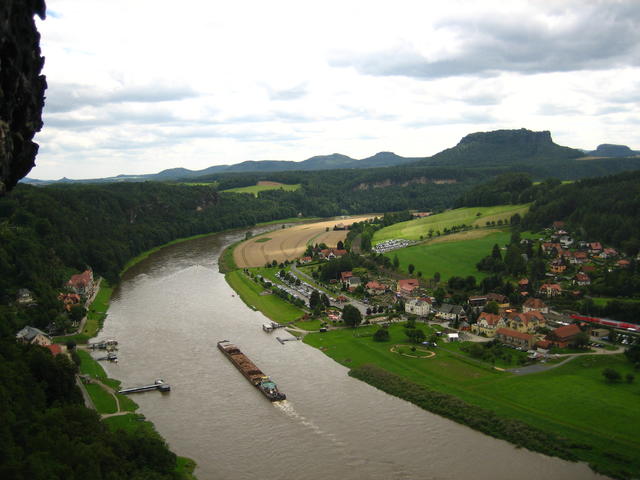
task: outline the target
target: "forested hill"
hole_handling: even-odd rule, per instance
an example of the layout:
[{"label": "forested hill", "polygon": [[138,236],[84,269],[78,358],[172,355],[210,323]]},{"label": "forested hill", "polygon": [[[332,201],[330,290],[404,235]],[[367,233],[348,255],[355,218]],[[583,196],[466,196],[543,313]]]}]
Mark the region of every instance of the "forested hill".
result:
[{"label": "forested hill", "polygon": [[[261,222],[298,216],[330,216],[355,213],[392,211],[413,208],[443,209],[451,206],[457,197],[472,184],[464,181],[439,184],[431,182],[381,187],[346,184],[338,171],[326,182],[300,178],[302,188],[293,192],[277,190],[261,192],[258,197],[250,194],[219,193],[215,187],[178,185],[155,182],[89,185],[61,185],[42,187],[20,185],[9,195],[0,200],[0,335],[10,335],[27,323],[40,327],[47,326],[60,310],[57,294],[71,274],[91,266],[97,274],[115,282],[126,261],[144,251],[178,238],[248,226]],[[36,308],[16,308],[14,304],[19,288],[27,288],[35,293],[38,304]]]},{"label": "forested hill", "polygon": [[524,129],[518,130],[501,130],[489,132],[479,132],[465,136],[455,147],[447,149],[419,163],[428,165],[476,167],[481,166],[494,166],[520,164],[535,165],[536,162],[558,162],[569,159],[584,157],[586,155],[582,151],[558,145],[553,142],[549,131],[536,132]]},{"label": "forested hill", "polygon": [[526,172],[538,179],[550,178],[575,179],[605,175],[621,171],[640,168],[640,158],[592,158],[588,160],[583,151],[558,145],[553,142],[549,131],[536,132],[525,129],[518,130],[502,130],[475,133],[465,136],[455,147],[447,149],[433,156],[409,165],[451,167],[461,168],[468,170],[481,168],[515,172]]},{"label": "forested hill", "polygon": [[524,220],[524,227],[535,229],[549,226],[553,221],[560,220],[566,221],[571,231],[580,232],[581,237],[594,239],[623,249],[627,254],[636,255],[640,249],[640,170],[605,177],[582,180],[574,183],[558,185],[554,188],[536,196],[537,198]]}]

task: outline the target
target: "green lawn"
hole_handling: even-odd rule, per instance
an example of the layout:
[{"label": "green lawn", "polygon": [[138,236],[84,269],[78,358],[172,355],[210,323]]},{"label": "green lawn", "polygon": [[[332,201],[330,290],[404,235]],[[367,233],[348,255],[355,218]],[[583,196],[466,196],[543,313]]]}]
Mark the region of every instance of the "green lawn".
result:
[{"label": "green lawn", "polygon": [[146,433],[159,439],[159,435],[151,422],[145,421],[144,415],[132,413],[130,414],[115,416],[103,419],[103,421],[108,427],[114,431],[120,429],[130,432],[142,429]]},{"label": "green lawn", "polygon": [[275,295],[259,295],[263,288],[245,275],[242,271],[237,270],[226,274],[226,279],[229,284],[246,304],[254,309],[259,310],[270,319],[279,323],[284,323],[296,320],[302,316],[305,312]]},{"label": "green lawn", "polygon": [[604,297],[591,297],[595,305],[602,306],[606,306],[607,303],[613,301],[618,301],[624,303],[636,303],[640,302],[640,299],[634,298],[626,298]]},{"label": "green lawn", "polygon": [[[638,375],[622,355],[594,355],[579,357],[557,368],[541,373],[519,376],[493,369],[455,356],[442,346],[433,349],[437,355],[429,359],[413,359],[391,353],[388,348],[397,343],[407,343],[400,325],[392,325],[390,329],[391,338],[389,342],[377,343],[370,337],[356,337],[353,330],[332,331],[322,334],[310,334],[305,337],[305,342],[320,349],[326,354],[340,363],[351,368],[368,363],[376,365],[419,384],[438,391],[454,395],[474,405],[491,410],[504,417],[515,418],[588,447],[577,451],[580,458],[610,473],[628,471],[637,477],[640,473],[640,440],[637,434],[640,423],[640,383],[637,379],[632,383],[607,384],[602,375],[603,368],[615,368],[624,376],[628,373]],[[418,325],[426,331],[428,327]]]},{"label": "green lawn", "polygon": [[494,244],[504,245],[510,241],[511,232],[495,230],[488,235],[478,238],[467,240],[423,244],[389,252],[384,255],[392,259],[397,254],[400,264],[400,270],[407,272],[409,264],[414,264],[416,272],[422,272],[423,278],[432,278],[436,271],[440,273],[443,281],[452,276],[460,276],[465,277],[471,275],[475,276],[478,281],[488,275],[477,270],[475,266],[481,259],[490,254]]},{"label": "green lawn", "polygon": [[286,191],[294,191],[300,188],[300,184],[289,185],[285,184],[278,184],[276,185],[256,185],[244,187],[233,188],[221,191],[223,192],[246,193],[255,194],[253,195],[257,196],[259,192],[270,190],[282,189]]},{"label": "green lawn", "polygon": [[529,204],[524,205],[504,205],[488,207],[480,207],[460,208],[431,216],[395,224],[375,232],[372,242],[374,245],[388,239],[396,239],[419,240],[422,235],[426,239],[430,230],[443,232],[445,228],[464,224],[474,226],[485,227],[487,221],[509,220],[512,215],[518,213],[522,216],[529,210]]},{"label": "green lawn", "polygon": [[107,375],[102,367],[98,362],[93,359],[89,353],[83,350],[78,349],[77,353],[81,360],[80,366],[79,367],[80,373],[102,380],[106,379]]},{"label": "green lawn", "polygon": [[100,386],[92,383],[93,384],[86,384],[85,387],[95,406],[98,413],[103,414],[108,414],[117,412],[117,405],[114,397]]}]

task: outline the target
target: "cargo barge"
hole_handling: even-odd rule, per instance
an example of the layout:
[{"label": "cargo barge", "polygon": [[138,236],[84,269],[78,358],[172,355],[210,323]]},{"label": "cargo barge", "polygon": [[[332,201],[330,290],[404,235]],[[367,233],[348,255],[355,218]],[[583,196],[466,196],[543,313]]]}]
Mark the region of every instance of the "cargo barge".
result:
[{"label": "cargo barge", "polygon": [[242,353],[238,347],[230,343],[226,339],[217,343],[219,350],[223,352],[235,367],[259,390],[272,402],[286,400],[286,395],[278,391],[276,384],[267,376],[247,357]]}]

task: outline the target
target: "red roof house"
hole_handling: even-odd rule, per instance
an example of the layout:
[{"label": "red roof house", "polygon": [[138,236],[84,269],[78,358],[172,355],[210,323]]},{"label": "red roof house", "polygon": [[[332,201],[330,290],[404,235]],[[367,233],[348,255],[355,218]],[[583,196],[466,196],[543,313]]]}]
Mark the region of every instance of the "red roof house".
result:
[{"label": "red roof house", "polygon": [[419,281],[416,279],[403,279],[398,281],[398,287],[397,292],[401,295],[405,295],[407,296],[412,294],[419,286]]}]

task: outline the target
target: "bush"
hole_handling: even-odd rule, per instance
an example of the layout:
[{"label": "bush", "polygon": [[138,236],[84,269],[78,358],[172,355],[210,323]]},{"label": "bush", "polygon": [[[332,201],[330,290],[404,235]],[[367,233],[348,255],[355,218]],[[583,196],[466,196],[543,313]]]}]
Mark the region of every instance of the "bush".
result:
[{"label": "bush", "polygon": [[603,370],[602,374],[605,378],[605,380],[609,383],[614,383],[620,381],[622,377],[620,373],[614,369],[612,368],[607,368]]},{"label": "bush", "polygon": [[375,332],[373,336],[373,340],[379,342],[384,342],[389,340],[390,336],[387,328],[385,327],[381,327]]}]

